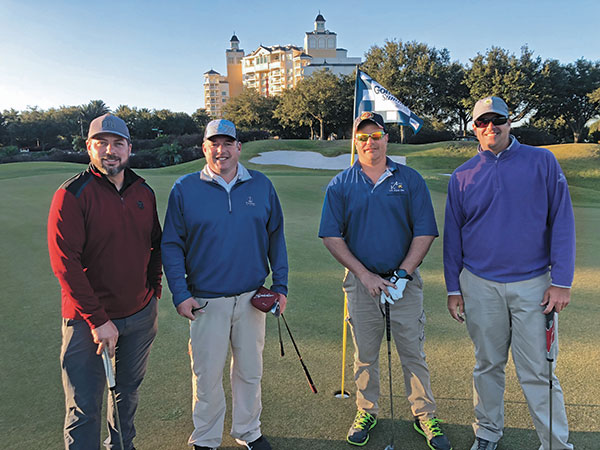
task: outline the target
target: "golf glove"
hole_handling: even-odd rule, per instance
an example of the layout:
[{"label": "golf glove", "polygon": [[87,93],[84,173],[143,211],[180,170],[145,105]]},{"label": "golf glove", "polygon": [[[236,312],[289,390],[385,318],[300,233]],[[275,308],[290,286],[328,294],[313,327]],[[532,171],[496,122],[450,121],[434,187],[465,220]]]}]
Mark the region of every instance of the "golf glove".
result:
[{"label": "golf glove", "polygon": [[403,297],[403,293],[410,278],[399,278],[396,273],[389,280],[394,283],[396,287],[387,287],[390,296],[386,295],[383,290],[381,293],[380,301],[383,305],[387,302],[393,305],[395,301],[399,300]]}]

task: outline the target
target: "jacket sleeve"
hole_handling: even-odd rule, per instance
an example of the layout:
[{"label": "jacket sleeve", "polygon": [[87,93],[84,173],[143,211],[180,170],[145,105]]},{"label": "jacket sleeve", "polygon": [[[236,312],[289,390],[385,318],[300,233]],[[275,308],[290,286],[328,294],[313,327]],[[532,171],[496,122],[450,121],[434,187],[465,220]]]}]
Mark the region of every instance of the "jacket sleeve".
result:
[{"label": "jacket sleeve", "polygon": [[574,215],[567,181],[555,156],[549,152],[549,156],[551,160],[548,177],[549,215],[548,220],[550,232],[550,259],[552,284],[563,287],[570,287],[573,281],[575,262],[575,230]]},{"label": "jacket sleeve", "polygon": [[81,258],[86,239],[84,213],[74,195],[60,188],[54,195],[50,209],[47,227],[47,237],[51,267],[61,286],[63,302],[72,302],[74,308],[89,325],[92,329],[102,325],[107,322],[109,318],[94,292],[85,273]]},{"label": "jacket sleeve", "polygon": [[156,205],[156,199],[153,195],[153,225],[151,239],[151,252],[147,272],[148,280],[150,285],[154,290],[156,298],[161,298],[162,292],[162,270],[161,243],[162,231],[158,217]]},{"label": "jacket sleeve", "polygon": [[173,296],[173,303],[176,306],[193,295],[188,288],[186,280],[185,249],[185,243],[187,234],[185,220],[183,216],[183,211],[182,200],[179,194],[178,184],[175,184],[169,196],[167,211],[165,217],[161,248],[163,263],[168,284]]},{"label": "jacket sleeve", "polygon": [[443,242],[443,250],[444,272],[446,287],[448,292],[460,291],[459,276],[463,266],[462,235],[461,229],[464,223],[464,217],[460,202],[460,194],[458,190],[456,177],[453,174],[449,182],[445,213],[445,220]]},{"label": "jacket sleeve", "polygon": [[274,188],[271,184],[270,189],[270,195],[271,213],[267,225],[267,231],[269,238],[269,245],[268,256],[272,274],[272,279],[273,283],[271,289],[276,292],[287,295],[288,291],[288,264],[286,244],[285,240],[283,214],[279,200]]}]

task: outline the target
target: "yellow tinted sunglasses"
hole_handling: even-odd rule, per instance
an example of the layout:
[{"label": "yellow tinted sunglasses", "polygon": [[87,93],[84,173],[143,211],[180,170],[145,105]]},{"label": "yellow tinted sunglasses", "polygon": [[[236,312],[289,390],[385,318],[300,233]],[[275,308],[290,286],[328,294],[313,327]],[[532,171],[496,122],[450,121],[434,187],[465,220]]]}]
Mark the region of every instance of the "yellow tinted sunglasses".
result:
[{"label": "yellow tinted sunglasses", "polygon": [[382,131],[377,131],[369,134],[363,133],[356,133],[355,138],[359,141],[366,142],[370,138],[374,140],[379,140],[383,138],[383,137],[386,133]]}]

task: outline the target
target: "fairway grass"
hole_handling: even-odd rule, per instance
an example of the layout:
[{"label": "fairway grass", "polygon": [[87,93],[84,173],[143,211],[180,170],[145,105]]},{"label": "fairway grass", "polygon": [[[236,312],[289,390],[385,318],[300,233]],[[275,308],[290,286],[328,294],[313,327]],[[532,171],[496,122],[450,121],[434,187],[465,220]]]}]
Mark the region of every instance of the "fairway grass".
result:
[{"label": "fairway grass", "polygon": [[[264,363],[262,430],[277,450],[350,449],[344,438],[355,414],[352,363],[353,351],[350,336],[347,349],[345,387],[353,396],[345,401],[333,397],[333,392],[340,389],[343,298],[341,287],[343,269],[329,254],[317,237],[324,189],[336,171],[248,165],[267,174],[276,186],[284,209],[290,268],[290,293],[286,318],[319,393],[311,393],[289,338],[283,329],[286,356],[280,358],[276,319],[268,317]],[[0,405],[0,434],[4,449],[61,448],[64,407],[59,365],[60,337],[60,291],[49,265],[46,244],[46,220],[51,197],[60,183],[85,167],[77,164],[47,162],[0,165],[0,206],[2,226],[0,277],[3,286],[0,355],[2,394]],[[600,166],[597,145],[552,146],[570,182],[575,208],[577,232],[577,265],[571,305],[560,316],[560,351],[557,372],[564,390],[573,443],[576,449],[593,450],[600,448],[600,351],[599,303],[600,295]],[[473,349],[465,327],[453,321],[447,312],[442,263],[442,238],[436,239],[421,269],[425,283],[426,351],[440,419],[456,450],[469,449],[473,439],[472,379]],[[136,449],[184,449],[191,429],[191,377],[187,345],[188,323],[175,313],[167,287],[159,304],[159,332],[150,357],[147,377],[142,385],[137,420]],[[390,153],[407,156],[408,164],[423,173],[431,189],[438,225],[442,231],[447,173],[474,154],[476,147],[472,143],[451,142],[413,146],[390,145]],[[499,450],[536,450],[539,444],[511,361],[507,369],[506,428]],[[427,450],[424,439],[412,429],[412,419],[404,393],[400,363],[395,352],[392,356],[397,449]],[[332,156],[350,151],[349,142],[269,141],[243,144],[242,163],[261,152],[272,150],[308,150]],[[202,160],[171,167],[138,171],[156,191],[161,222],[164,216],[169,190],[179,176],[203,167]],[[366,449],[382,449],[389,443],[390,431],[387,370],[382,370],[380,414]],[[229,400],[222,450],[238,448],[229,434],[231,407]],[[385,344],[380,357],[386,365]]]}]

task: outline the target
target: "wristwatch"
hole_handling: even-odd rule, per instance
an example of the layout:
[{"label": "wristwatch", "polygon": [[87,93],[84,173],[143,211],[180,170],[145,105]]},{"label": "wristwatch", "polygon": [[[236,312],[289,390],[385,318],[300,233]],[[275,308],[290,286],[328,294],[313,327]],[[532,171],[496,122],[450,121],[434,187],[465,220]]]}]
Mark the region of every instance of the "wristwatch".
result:
[{"label": "wristwatch", "polygon": [[399,269],[395,272],[398,278],[402,278],[407,279],[411,281],[413,280],[413,277],[409,274],[403,269]]}]

